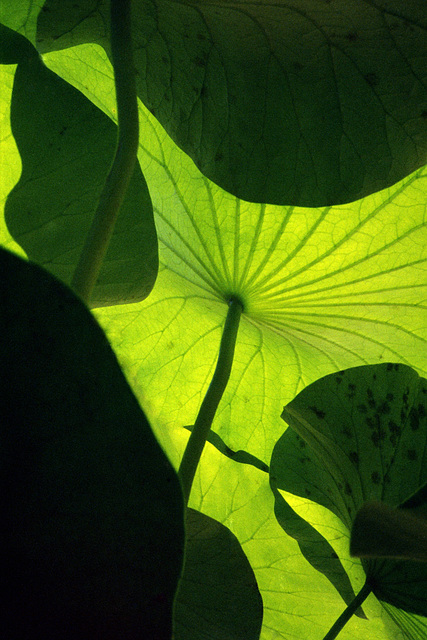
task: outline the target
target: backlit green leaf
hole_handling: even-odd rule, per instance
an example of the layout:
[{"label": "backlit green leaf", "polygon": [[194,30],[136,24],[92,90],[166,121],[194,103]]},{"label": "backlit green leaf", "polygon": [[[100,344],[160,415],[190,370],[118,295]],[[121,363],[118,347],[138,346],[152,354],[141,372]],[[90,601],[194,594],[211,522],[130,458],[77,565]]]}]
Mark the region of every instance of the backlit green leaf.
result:
[{"label": "backlit green leaf", "polygon": [[[425,374],[427,370],[425,306],[426,226],[425,209],[426,171],[420,170],[389,189],[349,205],[319,209],[250,204],[229,195],[203,177],[186,155],[178,149],[153,117],[141,107],[141,145],[139,157],[152,196],[160,242],[161,269],[155,287],[147,300],[139,304],[104,308],[95,312],[104,327],[130,382],[170,458],[177,466],[189,434],[183,425],[193,424],[214,368],[227,307],[224,297],[235,291],[245,302],[231,379],[213,427],[228,448],[255,456],[262,466],[269,461],[274,444],[283,432],[282,409],[301,389],[323,375],[351,366],[394,360],[405,362]],[[191,506],[224,524],[236,535],[255,573],[265,605],[261,638],[322,638],[344,604],[334,587],[304,559],[295,540],[285,534],[274,516],[274,501],[265,472],[250,464],[237,464],[208,443],[193,488]],[[101,48],[89,45],[45,56],[46,63],[90,98],[100,108],[114,119],[114,98],[111,69]],[[402,634],[373,596],[362,606],[369,621],[354,617],[342,633],[341,640],[366,640],[367,633],[379,640],[402,640]],[[339,555],[356,592],[365,578],[359,563]],[[335,526],[336,516],[324,508],[321,518],[325,528]],[[340,529],[334,549],[344,536]]]},{"label": "backlit green leaf", "polygon": [[[389,1],[347,0],[324,1],[314,0],[274,0],[255,3],[245,0],[226,2],[171,2],[167,0],[140,0],[133,2],[134,18],[135,61],[139,74],[139,94],[146,107],[153,112],[171,136],[207,177],[238,197],[251,201],[304,206],[322,206],[352,201],[389,186],[423,165],[427,159],[426,90],[425,71],[427,60],[425,7],[422,0],[406,0],[394,6]],[[89,0],[77,3],[72,0],[48,0],[38,22],[38,44],[43,52],[95,41],[108,49],[108,3]]]},{"label": "backlit green leaf", "polygon": [[[92,220],[101,190],[114,154],[117,128],[111,120],[78,91],[47,68],[25,38],[1,26],[2,43],[11,42],[11,50],[17,57],[10,62],[20,62],[16,70],[12,96],[11,119],[12,132],[20,153],[23,167],[20,179],[8,198],[5,210],[6,223],[12,236],[22,247],[31,260],[43,266],[64,282],[70,283]],[[147,186],[139,166],[137,165],[118,218],[104,264],[92,297],[92,306],[101,306],[138,301],[145,298],[153,287],[158,267],[157,241],[151,202]]]},{"label": "backlit green leaf", "polygon": [[[327,376],[306,387],[283,411],[282,417],[290,426],[276,445],[271,462],[271,479],[274,487],[318,503],[334,512],[350,530],[357,510],[365,503],[372,500],[378,500],[392,506],[400,506],[427,481],[427,381],[419,377],[413,369],[404,365],[388,363],[374,366],[358,367]],[[363,565],[374,592],[378,598],[412,613],[427,615],[427,567],[424,563],[378,559],[363,560]]]},{"label": "backlit green leaf", "polygon": [[[0,24],[4,25],[23,35],[33,44],[35,44],[36,36],[37,18],[46,0],[2,0],[0,7]],[[5,43],[2,42],[0,46]]]}]

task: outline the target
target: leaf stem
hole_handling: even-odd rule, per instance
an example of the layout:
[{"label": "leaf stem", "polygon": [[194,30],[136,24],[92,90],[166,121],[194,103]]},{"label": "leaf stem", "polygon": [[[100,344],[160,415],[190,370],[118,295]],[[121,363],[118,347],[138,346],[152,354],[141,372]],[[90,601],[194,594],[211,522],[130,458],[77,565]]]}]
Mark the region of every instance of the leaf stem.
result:
[{"label": "leaf stem", "polygon": [[196,470],[214,418],[217,409],[224,392],[230,376],[239,324],[242,311],[242,306],[239,300],[231,297],[221,340],[216,367],[211,382],[201,405],[181,462],[178,474],[181,480],[185,503],[188,501]]},{"label": "leaf stem", "polygon": [[336,621],[327,634],[325,635],[323,640],[334,640],[338,635],[345,625],[371,592],[372,592],[372,587],[367,580],[361,590],[347,607]]},{"label": "leaf stem", "polygon": [[139,138],[139,126],[135,71],[133,61],[131,30],[131,0],[111,0],[110,20],[111,45],[115,84],[118,121],[118,132],[115,152],[111,167],[105,181],[88,235],[73,276],[71,287],[88,305],[100,271],[103,260],[107,251],[117,217],[135,167]]}]

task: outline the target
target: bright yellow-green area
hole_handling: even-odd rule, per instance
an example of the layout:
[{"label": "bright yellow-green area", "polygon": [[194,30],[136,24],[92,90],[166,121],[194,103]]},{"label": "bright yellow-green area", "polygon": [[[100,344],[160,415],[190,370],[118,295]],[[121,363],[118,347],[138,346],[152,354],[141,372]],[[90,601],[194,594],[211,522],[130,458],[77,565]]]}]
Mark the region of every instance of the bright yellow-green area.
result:
[{"label": "bright yellow-green area", "polygon": [[[0,84],[1,88],[0,97],[0,210],[3,212],[5,201],[9,193],[18,180],[21,170],[21,163],[19,154],[10,127],[10,103],[12,92],[14,76],[16,65],[10,65],[6,66],[0,65]],[[0,245],[7,249],[22,256],[26,256],[24,252],[13,240],[10,235],[6,226],[4,216],[0,215]]]},{"label": "bright yellow-green area", "polygon": [[[349,205],[319,209],[306,209],[254,204],[240,201],[204,178],[192,161],[174,144],[154,118],[141,106],[141,142],[139,158],[153,201],[160,244],[161,269],[152,294],[143,303],[95,310],[159,440],[177,467],[189,433],[181,427],[192,423],[213,373],[229,294],[239,295],[246,306],[238,336],[232,375],[213,427],[232,449],[245,449],[268,463],[274,445],[286,426],[279,417],[283,408],[305,385],[333,371],[357,365],[390,361],[403,362],[427,374],[426,270],[427,236],[426,202],[427,170],[420,170],[388,190]],[[213,446],[207,444],[193,490],[190,504],[229,526],[241,542],[255,572],[264,601],[263,640],[321,639],[342,611],[345,605],[325,577],[314,570],[303,558],[294,539],[288,538],[276,521],[267,475],[256,469],[224,458]],[[81,90],[110,116],[114,118],[114,93],[111,68],[101,48],[87,45],[45,56],[45,64]],[[372,595],[368,606],[370,622],[354,618],[340,635],[340,640],[399,640],[404,637]],[[328,511],[316,515],[327,536],[336,521]]]}]

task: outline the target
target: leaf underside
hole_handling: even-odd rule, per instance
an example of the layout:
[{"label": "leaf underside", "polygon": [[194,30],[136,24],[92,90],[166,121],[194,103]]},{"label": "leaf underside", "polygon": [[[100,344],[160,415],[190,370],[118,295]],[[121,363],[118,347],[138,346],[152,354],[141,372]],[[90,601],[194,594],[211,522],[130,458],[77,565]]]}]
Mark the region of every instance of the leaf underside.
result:
[{"label": "leaf underside", "polygon": [[[425,68],[427,59],[425,15],[418,0],[408,0],[396,10],[388,3],[373,3],[366,0],[337,0],[330,2],[292,0],[269,2],[188,3],[163,0],[141,0],[133,3],[134,19],[135,62],[139,75],[139,98],[207,177],[237,197],[250,201],[314,207],[350,202],[392,185],[424,164],[427,157],[426,99]],[[89,42],[99,43],[108,51],[108,3],[85,0],[77,5],[71,0],[48,0],[38,21],[38,45],[43,53]]]},{"label": "leaf underside", "polygon": [[[97,205],[99,196],[112,160],[116,143],[117,127],[105,114],[83,95],[46,67],[28,41],[12,31],[2,28],[3,46],[10,42],[18,65],[15,75],[11,109],[11,127],[22,161],[22,173],[19,181],[7,198],[5,216],[9,231],[31,260],[43,266],[65,283],[70,283]],[[118,217],[109,248],[90,303],[95,307],[142,301],[153,288],[158,268],[158,248],[151,201],[147,186],[139,165],[137,165]]]},{"label": "leaf underside", "polygon": [[[318,503],[334,512],[349,529],[357,511],[366,501],[379,500],[393,506],[399,506],[426,484],[427,476],[426,438],[427,434],[427,381],[409,367],[399,364],[387,363],[379,365],[358,367],[327,376],[306,387],[297,397],[284,408],[282,417],[290,426],[276,445],[271,462],[271,475],[274,486]],[[364,560],[363,565],[378,599],[417,615],[427,615],[427,568],[424,563],[383,560]]]}]

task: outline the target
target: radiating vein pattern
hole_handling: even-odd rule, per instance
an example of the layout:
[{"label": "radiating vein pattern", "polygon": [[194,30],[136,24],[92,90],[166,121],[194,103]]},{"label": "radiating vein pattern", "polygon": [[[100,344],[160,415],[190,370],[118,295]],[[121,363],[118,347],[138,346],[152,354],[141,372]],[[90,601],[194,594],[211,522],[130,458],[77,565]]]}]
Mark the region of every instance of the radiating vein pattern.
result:
[{"label": "radiating vein pattern", "polygon": [[[244,202],[230,195],[199,174],[196,167],[179,151],[170,147],[168,169],[163,169],[160,161],[156,162],[156,171],[167,171],[172,187],[170,196],[155,203],[162,250],[161,254],[165,267],[202,290],[204,296],[222,299],[234,293],[244,301],[246,318],[255,325],[267,328],[290,341],[303,342],[315,349],[325,349],[330,356],[338,350],[357,355],[362,343],[377,351],[377,358],[401,359],[400,341],[410,340],[413,352],[425,345],[425,322],[427,290],[427,207],[418,194],[427,189],[427,170],[419,170],[392,188],[351,204],[317,209],[277,206]],[[147,174],[154,166],[151,159],[144,169]],[[151,125],[159,135],[159,125],[151,119]],[[165,136],[162,142],[163,149],[170,143]]]},{"label": "radiating vein pattern", "polygon": [[[419,170],[392,187],[351,204],[316,209],[256,204],[237,199],[204,177],[193,163],[172,141],[155,118],[141,107],[141,146],[139,158],[154,206],[163,266],[208,300],[223,300],[233,293],[244,301],[246,319],[258,327],[267,327],[290,342],[303,340],[319,349],[326,349],[331,358],[329,343],[345,351],[360,352],[367,339],[377,358],[397,358],[403,343],[411,344],[407,357],[424,347],[426,338],[427,260],[427,214],[426,210],[427,168]],[[92,70],[94,88],[107,77],[109,64],[101,49],[97,48],[96,64]],[[101,107],[114,119],[114,102],[104,94]],[[85,45],[77,48],[76,61],[85,59]],[[87,68],[83,76],[91,92]]]},{"label": "radiating vein pattern", "polygon": [[[173,142],[150,112],[141,107],[141,140],[139,160],[150,191],[160,245],[161,270],[154,291],[142,305],[111,309],[101,314],[128,373],[150,405],[149,413],[166,449],[175,452],[184,446],[182,424],[192,424],[212,372],[226,311],[225,300],[232,294],[239,296],[244,306],[232,377],[216,417],[215,429],[231,448],[244,449],[266,461],[282,431],[281,410],[304,386],[328,373],[353,366],[391,361],[403,362],[426,374],[427,226],[426,199],[427,169],[419,170],[392,187],[351,204],[316,209],[251,203],[236,198],[205,178],[192,161]],[[104,84],[109,72],[107,57],[98,47],[90,73],[86,66],[78,74],[79,59],[84,60],[90,53],[78,52],[73,60],[76,75],[85,78],[85,87],[78,87],[95,95],[98,84],[105,87],[99,105],[114,119],[114,103]]]}]

